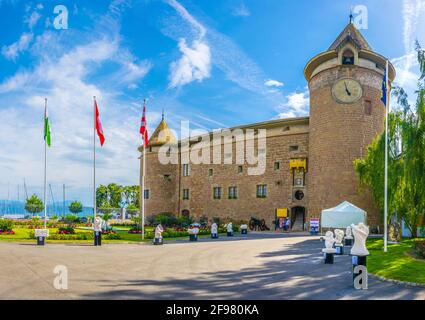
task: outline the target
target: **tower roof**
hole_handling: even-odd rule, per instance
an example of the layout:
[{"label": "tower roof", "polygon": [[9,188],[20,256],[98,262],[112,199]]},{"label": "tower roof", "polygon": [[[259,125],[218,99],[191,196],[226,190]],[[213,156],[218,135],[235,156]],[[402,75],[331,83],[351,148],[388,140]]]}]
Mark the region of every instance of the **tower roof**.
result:
[{"label": "tower roof", "polygon": [[328,51],[337,50],[348,42],[352,42],[358,49],[373,51],[371,47],[363,36],[353,23],[352,24],[352,20],[344,29],[333,43],[329,48]]},{"label": "tower roof", "polygon": [[159,146],[163,145],[167,143],[177,143],[177,140],[175,136],[169,127],[164,118],[164,116],[162,116],[162,120],[161,121],[150,138],[149,141],[148,145],[151,146]]}]

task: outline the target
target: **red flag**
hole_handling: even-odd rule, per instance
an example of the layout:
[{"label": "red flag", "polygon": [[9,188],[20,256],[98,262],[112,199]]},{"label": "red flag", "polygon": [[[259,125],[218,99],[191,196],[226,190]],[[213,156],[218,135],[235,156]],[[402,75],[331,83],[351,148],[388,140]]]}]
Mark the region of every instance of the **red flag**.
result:
[{"label": "red flag", "polygon": [[102,147],[105,141],[105,138],[103,132],[103,130],[99,115],[99,112],[96,100],[94,101],[95,105],[95,113],[96,117],[95,122],[96,129],[100,142],[100,143]]},{"label": "red flag", "polygon": [[140,134],[142,135],[144,142],[144,144],[145,148],[148,144],[148,134],[146,118],[146,102],[145,100],[144,104],[142,116],[141,121]]}]

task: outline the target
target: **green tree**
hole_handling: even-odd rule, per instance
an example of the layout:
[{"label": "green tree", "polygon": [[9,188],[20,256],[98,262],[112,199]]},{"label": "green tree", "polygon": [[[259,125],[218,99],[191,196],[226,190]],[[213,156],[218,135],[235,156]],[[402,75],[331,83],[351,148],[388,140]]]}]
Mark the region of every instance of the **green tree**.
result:
[{"label": "green tree", "polygon": [[74,214],[77,215],[83,211],[83,206],[81,202],[77,201],[73,201],[69,206],[69,211]]},{"label": "green tree", "polygon": [[109,205],[108,196],[108,190],[107,186],[101,185],[96,189],[96,201],[97,207],[102,207],[107,205],[108,203]]},{"label": "green tree", "polygon": [[34,216],[34,214],[37,214],[43,211],[44,210],[44,206],[43,202],[37,195],[33,194],[31,197],[26,200],[25,206],[25,210],[30,213]]},{"label": "green tree", "polygon": [[[398,216],[404,220],[413,237],[417,237],[417,229],[420,223],[424,221],[425,214],[425,94],[425,54],[418,42],[416,47],[421,74],[419,79],[416,103],[413,108],[409,103],[405,91],[398,86],[392,91],[397,100],[398,109],[390,114],[389,121],[389,143],[390,147],[388,171],[389,175],[388,188],[389,212],[397,212]],[[366,186],[370,188],[373,197],[378,207],[382,210],[384,205],[384,177],[385,135],[381,134],[368,148],[368,156],[364,159],[356,160],[354,164],[360,179],[361,188]]]},{"label": "green tree", "polygon": [[108,192],[109,205],[114,208],[120,208],[122,207],[123,193],[123,188],[120,184],[112,183],[107,186]]}]

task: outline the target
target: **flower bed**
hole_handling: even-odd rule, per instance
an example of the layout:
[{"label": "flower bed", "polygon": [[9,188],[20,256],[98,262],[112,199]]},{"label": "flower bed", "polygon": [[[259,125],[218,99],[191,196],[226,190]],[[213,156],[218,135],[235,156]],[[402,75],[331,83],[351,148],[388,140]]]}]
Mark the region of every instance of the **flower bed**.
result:
[{"label": "flower bed", "polygon": [[65,234],[63,235],[75,234],[75,232],[74,228],[70,227],[62,227],[58,230],[57,234]]},{"label": "flower bed", "polygon": [[16,233],[12,230],[0,230],[0,235],[13,235]]}]

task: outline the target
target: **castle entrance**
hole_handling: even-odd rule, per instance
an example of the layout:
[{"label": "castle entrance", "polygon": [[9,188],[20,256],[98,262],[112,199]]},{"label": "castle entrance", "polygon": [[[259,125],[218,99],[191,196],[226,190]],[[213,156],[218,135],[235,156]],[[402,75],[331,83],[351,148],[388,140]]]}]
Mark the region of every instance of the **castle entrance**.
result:
[{"label": "castle entrance", "polygon": [[305,217],[306,219],[305,214],[306,212],[305,207],[297,206],[298,207],[293,207],[291,210],[291,218],[290,216],[291,222],[291,230],[294,231],[304,231]]}]

